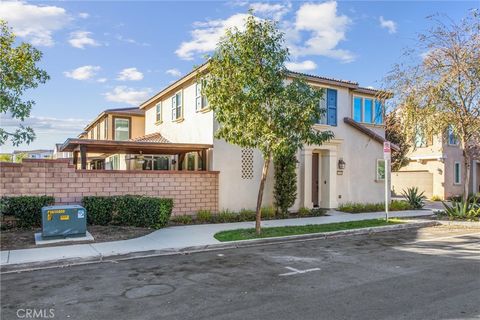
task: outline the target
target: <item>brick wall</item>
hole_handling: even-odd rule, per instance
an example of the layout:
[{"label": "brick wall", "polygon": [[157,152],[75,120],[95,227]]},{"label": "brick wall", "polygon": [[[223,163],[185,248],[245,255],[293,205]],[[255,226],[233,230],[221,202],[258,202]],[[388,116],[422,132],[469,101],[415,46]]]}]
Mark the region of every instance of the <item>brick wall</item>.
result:
[{"label": "brick wall", "polygon": [[50,160],[24,159],[22,164],[10,163],[0,163],[0,196],[39,195],[54,195],[57,204],[70,204],[81,203],[83,196],[99,195],[103,196],[133,194],[169,198],[174,200],[173,215],[192,214],[199,210],[210,210],[214,212],[218,212],[218,172],[194,171],[124,171],[102,170],[77,170],[64,159]]}]

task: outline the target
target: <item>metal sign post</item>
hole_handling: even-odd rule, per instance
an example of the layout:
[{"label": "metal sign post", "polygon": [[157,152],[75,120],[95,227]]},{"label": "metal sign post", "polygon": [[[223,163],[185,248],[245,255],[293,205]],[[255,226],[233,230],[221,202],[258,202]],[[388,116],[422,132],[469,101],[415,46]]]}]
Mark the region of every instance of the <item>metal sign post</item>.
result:
[{"label": "metal sign post", "polygon": [[389,218],[389,191],[390,193],[389,187],[390,165],[389,163],[391,159],[391,147],[390,142],[386,141],[383,145],[384,158],[385,164],[384,175],[385,175],[384,179],[385,183],[385,218],[387,222]]}]

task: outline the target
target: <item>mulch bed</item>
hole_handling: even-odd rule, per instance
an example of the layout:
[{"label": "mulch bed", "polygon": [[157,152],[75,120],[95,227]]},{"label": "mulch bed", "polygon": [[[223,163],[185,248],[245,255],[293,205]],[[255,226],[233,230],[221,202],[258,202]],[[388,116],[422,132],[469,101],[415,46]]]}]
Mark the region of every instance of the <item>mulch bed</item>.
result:
[{"label": "mulch bed", "polygon": [[94,237],[94,241],[85,241],[65,242],[39,246],[35,246],[34,233],[41,232],[41,228],[28,230],[20,229],[16,229],[2,230],[0,233],[0,250],[9,250],[56,246],[61,246],[71,244],[94,243],[130,239],[140,237],[155,231],[155,229],[125,226],[88,226],[87,229]]}]

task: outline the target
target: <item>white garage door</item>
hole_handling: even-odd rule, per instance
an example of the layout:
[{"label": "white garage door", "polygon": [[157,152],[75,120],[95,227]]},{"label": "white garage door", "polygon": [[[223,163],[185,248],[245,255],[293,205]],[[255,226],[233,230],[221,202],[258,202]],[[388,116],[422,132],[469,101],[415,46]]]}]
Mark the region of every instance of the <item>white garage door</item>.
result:
[{"label": "white garage door", "polygon": [[396,196],[400,196],[403,190],[405,190],[410,187],[418,187],[419,191],[424,193],[427,198],[431,198],[433,194],[433,174],[427,171],[403,171],[399,172],[392,172],[392,195]]}]

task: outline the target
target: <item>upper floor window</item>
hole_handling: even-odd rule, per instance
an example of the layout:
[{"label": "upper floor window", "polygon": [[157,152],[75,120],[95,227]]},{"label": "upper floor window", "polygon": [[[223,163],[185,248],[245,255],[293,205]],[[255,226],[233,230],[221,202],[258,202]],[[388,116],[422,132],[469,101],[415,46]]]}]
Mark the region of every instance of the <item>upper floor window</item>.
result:
[{"label": "upper floor window", "polygon": [[182,92],[180,91],[173,96],[171,102],[172,100],[172,106],[171,104],[172,110],[172,120],[176,120],[181,119],[183,115],[182,110]]},{"label": "upper floor window", "polygon": [[100,134],[100,124],[97,124],[96,127],[96,138],[97,140],[101,139]]},{"label": "upper floor window", "polygon": [[156,112],[156,116],[155,118],[157,123],[158,123],[162,121],[162,105],[160,101],[158,104],[156,104],[155,108]]},{"label": "upper floor window", "polygon": [[326,92],[327,92],[324,88],[322,97],[319,102],[319,108],[321,112],[323,112],[320,116],[320,117],[317,121],[318,124],[327,124],[327,105],[326,100],[327,102]]},{"label": "upper floor window", "polygon": [[414,141],[415,147],[427,147],[427,140],[425,136],[426,135],[419,131],[417,131],[415,135]]},{"label": "upper floor window", "polygon": [[108,138],[108,118],[105,118],[104,121],[104,139],[107,140]]},{"label": "upper floor window", "polygon": [[125,118],[114,118],[114,140],[125,141],[130,139],[130,120]]},{"label": "upper floor window", "polygon": [[451,145],[457,145],[459,144],[458,139],[456,135],[452,126],[449,126],[448,129],[448,144]]},{"label": "upper floor window", "polygon": [[353,102],[353,119],[358,122],[373,124],[383,124],[383,106],[381,101],[375,99],[358,97],[354,97]]},{"label": "upper floor window", "polygon": [[322,98],[319,102],[319,108],[326,110],[316,122],[320,124],[325,124],[333,126],[337,126],[337,90],[333,89],[324,89],[323,93],[324,93]]},{"label": "upper floor window", "polygon": [[196,82],[195,87],[196,96],[195,107],[196,111],[199,111],[204,109],[208,107],[208,103],[207,99],[205,95],[202,95],[202,86],[203,86],[205,82],[206,81],[202,79],[202,80]]}]

